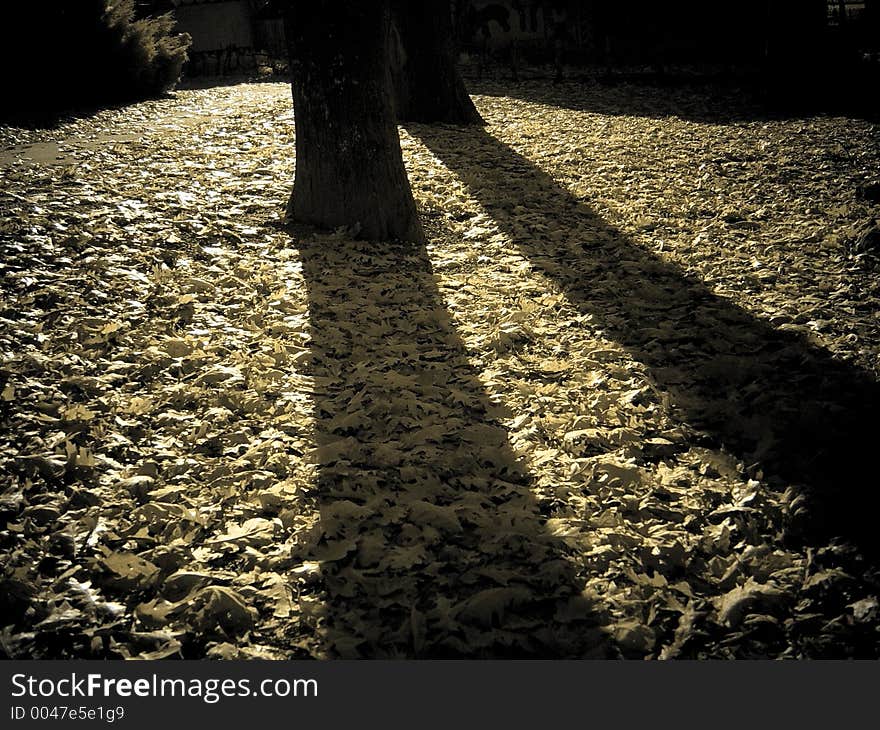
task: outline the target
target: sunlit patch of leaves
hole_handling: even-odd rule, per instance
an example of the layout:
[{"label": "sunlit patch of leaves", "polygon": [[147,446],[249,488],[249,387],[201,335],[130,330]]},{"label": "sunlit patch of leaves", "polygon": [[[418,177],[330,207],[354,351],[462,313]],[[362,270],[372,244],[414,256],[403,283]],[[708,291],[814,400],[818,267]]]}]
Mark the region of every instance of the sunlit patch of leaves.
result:
[{"label": "sunlit patch of leaves", "polygon": [[[266,84],[193,91],[81,120],[51,132],[4,129],[0,392],[2,443],[0,646],[12,657],[217,657],[492,655],[675,657],[877,656],[878,586],[876,568],[843,541],[794,547],[786,537],[802,504],[796,485],[776,485],[686,421],[643,363],[608,333],[615,310],[586,312],[510,238],[535,231],[520,200],[489,212],[471,192],[482,177],[458,177],[412,135],[403,132],[404,155],[430,237],[427,258],[350,241],[343,236],[293,237],[276,226],[292,177],[292,119],[288,86]],[[477,98],[491,134],[536,165],[644,249],[679,266],[749,312],[875,372],[880,351],[871,227],[878,205],[859,191],[880,162],[876,126],[838,117],[714,123],[669,111],[669,100],[649,88],[631,89],[654,115],[583,109],[583,91],[570,87],[571,109],[499,96]],[[649,305],[664,306],[663,292],[639,292]],[[596,301],[610,282],[596,273]],[[687,313],[668,308],[670,329]],[[547,241],[572,234],[546,227]]]}]

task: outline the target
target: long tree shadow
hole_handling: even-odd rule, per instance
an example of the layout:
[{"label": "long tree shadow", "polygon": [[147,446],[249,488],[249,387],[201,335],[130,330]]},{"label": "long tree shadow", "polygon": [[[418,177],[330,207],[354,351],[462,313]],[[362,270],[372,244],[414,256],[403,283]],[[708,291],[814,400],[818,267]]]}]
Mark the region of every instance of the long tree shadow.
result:
[{"label": "long tree shadow", "polygon": [[674,117],[706,124],[722,124],[795,118],[824,113],[841,114],[873,121],[880,117],[880,110],[875,96],[864,93],[875,86],[878,73],[875,68],[873,81],[849,74],[845,85],[828,83],[829,90],[820,98],[814,87],[812,95],[805,90],[800,96],[784,100],[779,89],[769,93],[764,82],[755,77],[714,82],[710,80],[673,83],[671,79],[649,78],[633,81],[622,77],[613,83],[603,83],[590,79],[552,85],[544,81],[501,84],[484,82],[470,83],[471,93],[506,97],[578,111],[614,116],[635,116],[656,119]]},{"label": "long tree shadow", "polygon": [[717,84],[706,84],[699,88],[694,84],[675,87],[661,86],[659,82],[602,84],[594,81],[569,81],[553,85],[543,82],[528,81],[516,84],[471,84],[471,93],[514,98],[527,102],[547,105],[572,110],[612,116],[632,116],[661,119],[672,116],[707,124],[729,124],[735,121],[751,121],[785,116],[764,106],[757,90]]},{"label": "long tree shadow", "polygon": [[780,491],[792,486],[805,495],[808,507],[787,525],[787,537],[798,542],[838,536],[855,543],[868,553],[876,553],[875,510],[878,505],[874,460],[880,387],[867,372],[838,360],[797,334],[781,331],[728,300],[713,293],[704,283],[642,248],[605,221],[542,170],[482,129],[412,125],[409,130],[469,186],[470,191],[536,268],[559,282],[570,300],[594,317],[604,336],[619,343],[647,368],[657,386],[669,393],[676,416],[707,433],[712,442],[734,453]]},{"label": "long tree shadow", "polygon": [[331,655],[350,658],[543,657],[617,656],[602,627],[607,622],[582,594],[583,585],[566,554],[566,546],[545,529],[545,519],[526,470],[517,460],[497,416],[502,415],[483,388],[440,297],[425,247],[356,242],[304,235],[292,241],[299,250],[308,288],[312,340],[310,370],[315,383],[317,495],[320,506],[322,536],[312,555],[322,566],[326,598],[318,629]]}]

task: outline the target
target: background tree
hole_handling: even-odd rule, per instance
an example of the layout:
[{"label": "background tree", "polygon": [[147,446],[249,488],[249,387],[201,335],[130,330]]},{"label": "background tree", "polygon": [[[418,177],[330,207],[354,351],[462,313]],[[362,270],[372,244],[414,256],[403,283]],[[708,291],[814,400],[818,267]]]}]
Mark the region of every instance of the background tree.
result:
[{"label": "background tree", "polygon": [[310,0],[306,2],[287,1],[284,8],[285,28],[290,62],[295,121],[296,157],[294,188],[286,211],[289,219],[326,228],[349,227],[352,233],[370,239],[423,241],[423,235],[403,163],[392,100],[388,50],[390,13],[388,0]]},{"label": "background tree", "polygon": [[393,20],[395,32],[391,42],[397,44],[393,67],[395,94],[395,109],[399,120],[426,123],[441,122],[457,124],[480,124],[484,123],[472,101],[456,68],[452,10],[449,0],[422,0],[415,2],[404,0],[392,0]]}]

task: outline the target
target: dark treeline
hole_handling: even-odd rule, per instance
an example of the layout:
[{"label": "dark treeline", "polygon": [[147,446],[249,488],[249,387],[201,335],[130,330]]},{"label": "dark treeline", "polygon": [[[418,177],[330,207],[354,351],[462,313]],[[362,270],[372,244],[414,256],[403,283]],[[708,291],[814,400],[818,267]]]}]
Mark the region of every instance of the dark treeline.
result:
[{"label": "dark treeline", "polygon": [[[517,65],[553,65],[557,79],[575,76],[582,67],[602,68],[610,78],[637,67],[654,78],[675,79],[675,68],[724,67],[724,73],[749,74],[776,100],[844,101],[865,106],[877,105],[869,89],[880,82],[880,0],[865,0],[860,17],[847,20],[845,4],[814,0],[631,0],[623,4],[607,0],[439,0],[431,6],[447,4],[459,49],[480,57],[480,71],[488,60],[510,68],[512,80],[517,78]],[[9,3],[0,35],[8,82],[1,118],[35,118],[66,109],[130,101],[159,94],[173,87],[185,66],[188,40],[175,31],[174,3],[169,0],[44,0]],[[288,4],[307,6],[316,0],[247,0],[252,19],[280,16]],[[432,53],[424,50],[409,62],[428,58]],[[406,22],[399,29],[401,38],[406,37]],[[420,90],[415,86],[409,94],[417,99]]]},{"label": "dark treeline", "polygon": [[814,0],[631,0],[623,4],[604,0],[508,0],[490,3],[461,0],[453,3],[460,47],[480,55],[480,73],[487,60],[497,62],[515,80],[523,66],[553,64],[557,78],[581,74],[580,69],[591,69],[610,78],[635,75],[652,80],[674,81],[678,72],[687,67],[686,79],[693,79],[695,73],[708,77],[733,74],[738,80],[751,80],[775,102],[844,103],[848,108],[877,106],[871,90],[880,84],[880,1],[866,0],[857,14],[847,14],[845,3]]},{"label": "dark treeline", "polygon": [[37,119],[66,109],[125,102],[157,95],[173,87],[180,76],[189,43],[188,37],[174,33],[173,15],[144,16],[141,8],[132,0],[42,0],[38,2],[14,2],[4,9],[5,17],[0,35],[7,86],[2,115],[6,120]]},{"label": "dark treeline", "polygon": [[562,0],[555,4],[555,18],[564,18],[570,35],[577,31],[577,38],[570,38],[596,61],[612,64],[714,62],[751,63],[767,56],[798,52],[816,43],[826,24],[826,5],[824,0],[683,0],[674,2],[651,0],[632,0],[624,4],[597,0]]},{"label": "dark treeline", "polygon": [[832,47],[844,35],[851,48],[880,50],[877,37],[878,17],[878,0],[868,0],[862,13],[848,23],[839,21],[837,13],[829,14],[830,4],[823,0],[630,0],[624,4],[604,0],[506,0],[488,3],[469,0],[453,0],[460,43],[466,44],[490,34],[514,38],[543,27],[544,39],[560,42],[586,62],[605,62],[613,64],[672,62],[748,62],[794,54],[815,56]]},{"label": "dark treeline", "polygon": [[[448,7],[460,50],[475,51],[486,38],[494,50],[504,51],[515,40],[521,52],[535,61],[549,62],[561,46],[571,64],[606,64],[610,66],[719,63],[738,65],[763,64],[769,60],[781,63],[787,59],[832,60],[836,55],[879,50],[880,0],[865,0],[863,13],[848,23],[838,22],[836,8],[846,3],[826,0],[630,0],[624,4],[611,0],[439,0]],[[252,19],[281,18],[287,5],[308,5],[316,0],[246,0]],[[157,15],[174,9],[170,0],[138,0],[139,12]],[[403,3],[414,7],[426,3]],[[431,2],[433,12],[439,3]]]}]

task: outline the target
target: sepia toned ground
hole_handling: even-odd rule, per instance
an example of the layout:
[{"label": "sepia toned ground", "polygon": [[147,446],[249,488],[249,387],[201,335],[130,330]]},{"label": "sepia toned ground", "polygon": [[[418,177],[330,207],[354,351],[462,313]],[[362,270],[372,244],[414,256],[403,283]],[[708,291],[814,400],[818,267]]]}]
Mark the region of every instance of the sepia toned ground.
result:
[{"label": "sepia toned ground", "polygon": [[286,229],[280,220],[293,178],[293,116],[288,85],[268,83],[191,90],[44,130],[0,128],[2,311],[0,315],[1,529],[0,644],[6,657],[219,658],[446,657],[732,658],[877,657],[880,584],[873,523],[880,334],[876,181],[880,172],[880,127],[857,117],[767,117],[734,92],[529,82],[505,88],[487,83],[472,88],[486,128],[412,125],[400,131],[403,154],[429,239],[427,248],[355,241],[351,233]]}]

